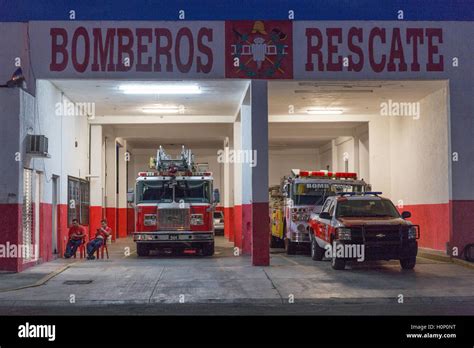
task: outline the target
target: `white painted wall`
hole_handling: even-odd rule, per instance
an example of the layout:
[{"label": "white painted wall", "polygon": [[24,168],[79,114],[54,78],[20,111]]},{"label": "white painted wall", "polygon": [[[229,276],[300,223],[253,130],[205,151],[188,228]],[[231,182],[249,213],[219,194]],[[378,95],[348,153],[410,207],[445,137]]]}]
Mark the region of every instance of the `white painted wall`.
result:
[{"label": "white painted wall", "polygon": [[299,148],[282,148],[280,149],[270,148],[269,153],[269,186],[279,185],[282,177],[290,175],[291,169],[314,170],[324,169],[320,167],[319,154],[317,149]]},{"label": "white painted wall", "polygon": [[447,203],[449,198],[448,163],[449,156],[448,152],[447,111],[447,91],[445,87],[420,100],[421,111],[419,120],[407,117],[390,117],[390,135],[391,165],[390,169],[391,185],[391,196],[394,201],[403,200],[404,204],[439,203]]},{"label": "white painted wall", "polygon": [[[71,102],[68,98],[50,82],[45,80],[37,80],[36,99],[28,94],[22,91],[21,114],[21,140],[29,131],[33,134],[43,134],[48,138],[50,158],[35,158],[29,159],[25,157],[24,166],[43,172],[43,195],[42,202],[51,203],[52,193],[51,176],[57,174],[60,178],[60,204],[67,203],[67,175],[73,176],[85,179],[89,169],[89,128],[86,116],[72,116],[56,115],[56,104],[64,101]],[[22,179],[22,174],[20,170],[20,184]]]}]

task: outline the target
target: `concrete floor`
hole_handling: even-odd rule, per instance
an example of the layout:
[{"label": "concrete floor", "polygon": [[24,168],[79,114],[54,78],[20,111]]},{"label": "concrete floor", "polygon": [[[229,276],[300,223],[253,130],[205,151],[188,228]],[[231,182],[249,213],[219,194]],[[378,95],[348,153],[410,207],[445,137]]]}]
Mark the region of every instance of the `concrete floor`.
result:
[{"label": "concrete floor", "polygon": [[[328,261],[316,262],[305,255],[288,256],[280,251],[272,251],[270,267],[251,267],[249,256],[234,256],[232,246],[222,237],[217,237],[216,255],[206,258],[190,255],[137,257],[134,244],[130,239],[119,240],[110,247],[110,260],[58,260],[37,266],[20,274],[0,274],[0,314],[187,314],[360,314],[406,314],[411,315],[474,314],[474,271],[456,264],[419,258],[415,271],[402,271],[397,261],[359,264],[343,271],[334,271]],[[84,284],[66,284],[70,281],[84,281]],[[398,303],[401,294],[404,303]],[[20,288],[32,284],[36,286]]]}]

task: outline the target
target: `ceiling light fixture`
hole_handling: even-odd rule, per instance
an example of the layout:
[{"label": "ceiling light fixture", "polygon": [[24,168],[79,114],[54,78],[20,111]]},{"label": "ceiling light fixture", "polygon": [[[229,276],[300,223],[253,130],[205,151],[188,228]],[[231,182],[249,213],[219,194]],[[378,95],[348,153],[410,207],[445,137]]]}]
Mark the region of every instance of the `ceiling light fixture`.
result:
[{"label": "ceiling light fixture", "polygon": [[179,106],[161,106],[143,107],[142,110],[143,112],[148,113],[160,114],[161,113],[175,113],[184,112],[185,107],[181,105]]},{"label": "ceiling light fixture", "polygon": [[324,115],[339,115],[343,113],[343,111],[342,109],[322,108],[310,108],[312,109],[307,109],[306,112],[307,114]]},{"label": "ceiling light fixture", "polygon": [[198,85],[159,85],[137,84],[125,84],[118,87],[124,94],[198,94],[203,93]]}]

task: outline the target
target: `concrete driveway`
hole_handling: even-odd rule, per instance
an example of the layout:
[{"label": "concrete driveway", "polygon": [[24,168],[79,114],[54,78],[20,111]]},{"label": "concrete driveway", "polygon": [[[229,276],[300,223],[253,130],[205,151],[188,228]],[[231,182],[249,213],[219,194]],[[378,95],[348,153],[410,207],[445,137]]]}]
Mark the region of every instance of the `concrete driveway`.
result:
[{"label": "concrete driveway", "polygon": [[119,240],[110,247],[110,259],[89,261],[60,259],[38,266],[19,274],[0,274],[0,314],[188,314],[360,314],[376,314],[380,315],[407,314],[411,315],[474,314],[474,270],[451,263],[419,258],[415,271],[402,271],[397,261],[357,264],[343,271],[336,271],[331,268],[329,261],[315,262],[305,255],[288,256],[280,251],[272,251],[270,267],[252,267],[248,256],[234,256],[232,246],[222,237],[217,237],[216,255],[206,258],[190,255],[137,257],[134,244],[130,239]]}]

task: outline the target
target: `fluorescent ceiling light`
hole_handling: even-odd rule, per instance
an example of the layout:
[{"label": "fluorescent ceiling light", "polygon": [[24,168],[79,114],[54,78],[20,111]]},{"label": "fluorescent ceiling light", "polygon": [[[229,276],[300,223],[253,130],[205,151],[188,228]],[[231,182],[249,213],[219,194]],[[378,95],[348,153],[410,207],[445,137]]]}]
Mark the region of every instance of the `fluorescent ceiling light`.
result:
[{"label": "fluorescent ceiling light", "polygon": [[182,106],[156,106],[144,107],[143,106],[142,111],[146,113],[176,113],[183,112],[185,108],[181,105]]},{"label": "fluorescent ceiling light", "polygon": [[343,113],[343,111],[342,109],[324,108],[310,108],[312,109],[307,109],[306,112],[307,114],[326,115],[339,115]]},{"label": "fluorescent ceiling light", "polygon": [[162,84],[158,85],[140,84],[125,84],[118,87],[122,91],[126,94],[198,94],[202,92],[198,85],[176,85],[178,84],[171,85],[166,85]]}]

